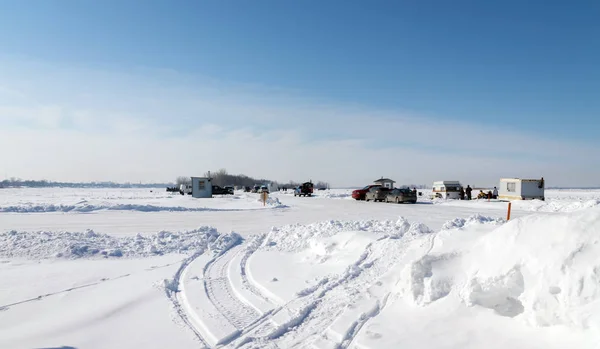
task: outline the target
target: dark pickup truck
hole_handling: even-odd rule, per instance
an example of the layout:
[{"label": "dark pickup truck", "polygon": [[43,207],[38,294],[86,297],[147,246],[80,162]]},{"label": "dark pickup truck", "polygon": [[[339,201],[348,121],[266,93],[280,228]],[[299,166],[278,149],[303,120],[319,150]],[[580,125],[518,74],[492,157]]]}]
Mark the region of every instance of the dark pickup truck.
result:
[{"label": "dark pickup truck", "polygon": [[313,192],[313,183],[309,182],[306,182],[301,185],[295,188],[294,192],[294,196],[312,196]]},{"label": "dark pickup truck", "polygon": [[231,195],[233,194],[233,190],[226,188],[221,187],[217,185],[213,185],[212,188],[212,194],[215,195]]}]

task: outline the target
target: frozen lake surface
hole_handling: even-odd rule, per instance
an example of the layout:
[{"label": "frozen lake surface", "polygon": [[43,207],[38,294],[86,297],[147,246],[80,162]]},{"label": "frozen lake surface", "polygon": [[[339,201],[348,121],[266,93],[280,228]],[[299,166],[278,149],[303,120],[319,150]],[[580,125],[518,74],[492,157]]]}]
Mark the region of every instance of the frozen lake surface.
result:
[{"label": "frozen lake surface", "polygon": [[317,191],[312,198],[295,197],[289,192],[273,193],[264,205],[257,194],[243,193],[209,199],[197,199],[156,189],[0,189],[0,348],[203,348],[507,348],[596,348],[600,338],[599,299],[600,241],[600,190],[546,190],[546,201],[513,202],[512,221],[506,222],[506,201],[431,201],[426,190],[415,205],[360,202],[350,199],[350,190]]}]

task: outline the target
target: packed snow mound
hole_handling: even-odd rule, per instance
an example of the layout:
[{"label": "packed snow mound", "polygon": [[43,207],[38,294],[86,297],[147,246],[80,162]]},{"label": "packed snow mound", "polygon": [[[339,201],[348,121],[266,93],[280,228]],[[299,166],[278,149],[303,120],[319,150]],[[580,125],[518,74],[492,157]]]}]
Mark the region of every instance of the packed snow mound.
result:
[{"label": "packed snow mound", "polygon": [[475,215],[471,216],[466,219],[462,218],[456,218],[452,220],[445,223],[442,227],[443,230],[456,229],[461,229],[469,226],[475,224],[489,224],[498,225],[502,224],[506,222],[503,218],[496,218],[487,216],[483,216],[479,214]]},{"label": "packed snow mound", "polygon": [[529,216],[509,223],[483,238],[474,246],[469,260],[472,264],[466,286],[461,292],[464,300],[469,304],[500,308],[495,310],[515,315],[522,313],[524,320],[536,326],[567,325],[584,329],[589,328],[600,329],[600,207],[575,213],[549,216]]},{"label": "packed snow mound", "polygon": [[[273,208],[284,208],[288,207],[280,202],[280,200],[276,197],[269,196],[266,201],[265,204]],[[263,203],[263,199],[259,197],[256,201],[261,203],[262,205]]]},{"label": "packed snow mound", "polygon": [[273,246],[282,251],[296,251],[309,248],[315,239],[325,238],[333,236],[341,232],[349,232],[364,231],[377,234],[379,239],[390,238],[399,238],[405,235],[412,235],[416,236],[420,235],[433,233],[433,231],[425,225],[421,223],[409,223],[404,217],[400,217],[397,221],[388,220],[382,221],[377,220],[343,221],[334,220],[315,223],[306,225],[300,224],[287,225],[279,228],[273,227],[265,240],[264,244]]},{"label": "packed snow mound", "polygon": [[216,254],[220,254],[238,244],[242,241],[242,237],[238,234],[234,232],[231,232],[226,234],[222,234],[213,242],[211,242],[209,246],[211,251]]},{"label": "packed snow mound", "polygon": [[[224,208],[194,207],[168,206],[161,206],[138,204],[88,204],[68,205],[58,204],[60,205],[50,204],[44,205],[17,205],[0,207],[0,213],[4,212],[9,213],[34,213],[57,212],[73,212],[86,213],[103,210],[122,211],[157,212],[165,211],[172,212],[191,212],[214,211],[240,211],[248,209]],[[278,206],[271,203],[269,206]]]},{"label": "packed snow mound", "polygon": [[6,258],[15,257],[33,259],[54,258],[52,257],[70,259],[100,257],[142,257],[160,255],[168,253],[182,253],[186,254],[206,250],[208,246],[218,241],[219,234],[213,227],[202,227],[190,231],[174,232],[162,231],[156,234],[144,236],[139,234],[133,237],[118,237],[97,233],[92,230],[84,232],[22,232],[12,231],[0,234],[0,256]]},{"label": "packed snow mound", "polygon": [[475,218],[467,219],[477,223],[469,227],[460,220],[449,221],[442,231],[436,234],[431,250],[404,266],[398,277],[396,292],[404,299],[418,306],[426,306],[451,295],[467,306],[489,309],[499,316],[515,318],[534,326],[549,326],[560,325],[585,329],[600,330],[600,207],[576,212],[551,215],[531,215],[502,224]]}]

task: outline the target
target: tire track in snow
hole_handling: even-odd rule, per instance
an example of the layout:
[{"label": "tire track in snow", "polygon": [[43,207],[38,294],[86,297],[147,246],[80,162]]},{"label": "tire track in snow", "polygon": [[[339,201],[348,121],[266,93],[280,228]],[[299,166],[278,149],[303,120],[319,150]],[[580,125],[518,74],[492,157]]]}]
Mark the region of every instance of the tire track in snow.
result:
[{"label": "tire track in snow", "polygon": [[185,326],[191,330],[202,345],[206,348],[210,347],[201,334],[191,321],[188,316],[178,297],[179,287],[181,280],[181,276],[189,264],[205,252],[204,250],[195,253],[184,260],[171,281],[165,280],[165,291],[167,296],[171,301],[176,313]]},{"label": "tire track in snow", "polygon": [[218,311],[235,327],[239,330],[241,330],[250,325],[262,316],[255,310],[236,297],[232,289],[227,273],[227,268],[236,254],[241,252],[242,246],[238,245],[225,252],[206,266],[204,277],[204,282],[208,297]]},{"label": "tire track in snow", "polygon": [[342,349],[350,348],[350,347],[358,334],[362,328],[368,321],[377,316],[383,311],[387,304],[390,293],[387,293],[381,302],[377,301],[377,306],[372,311],[362,314],[350,331],[347,337],[343,341],[339,348]]},{"label": "tire track in snow", "polygon": [[[368,310],[361,313],[357,316],[355,321],[348,327],[340,341],[336,343],[338,349],[344,349],[351,348],[362,328],[372,319],[378,316],[385,308],[388,304],[388,302],[391,292],[387,292],[376,298],[377,300],[375,306]],[[435,245],[437,234],[432,234],[427,237],[424,245],[426,251],[423,253],[427,254],[431,252]],[[372,284],[377,285],[377,278],[374,278]],[[375,260],[370,263],[374,263],[377,261]],[[380,275],[380,276],[385,274],[385,272]]]},{"label": "tire track in snow", "polygon": [[267,235],[262,235],[257,237],[249,244],[241,261],[240,266],[242,282],[244,286],[247,289],[259,298],[263,300],[268,303],[272,302],[255,286],[249,281],[247,274],[247,264],[248,260],[257,250],[263,243]]},{"label": "tire track in snow", "polygon": [[[337,278],[330,279],[319,287],[312,289],[308,293],[306,289],[303,295],[296,298],[290,301],[284,305],[263,316],[263,318],[258,320],[242,331],[242,334],[238,337],[242,340],[236,343],[231,343],[233,348],[240,348],[250,343],[261,346],[274,344],[273,340],[276,340],[301,325],[311,314],[319,305],[325,296],[332,290],[356,278],[365,270],[372,266],[374,261],[366,262],[372,252],[372,243],[367,245],[364,251],[361,255],[355,262],[348,266],[344,273]],[[289,305],[301,299],[311,299],[295,311],[295,315],[282,324],[273,329],[269,328],[268,332],[261,336],[251,336],[253,329],[260,329],[263,324],[269,321],[281,311],[289,307]]]},{"label": "tire track in snow", "polygon": [[77,286],[62,290],[40,295],[36,297],[23,300],[4,305],[0,305],[0,310],[7,310],[12,307],[34,301],[38,301],[48,297],[65,293],[80,289],[86,288],[102,284],[103,282],[115,280],[130,276],[130,274],[126,274],[111,278],[101,278],[98,282],[94,282]]}]

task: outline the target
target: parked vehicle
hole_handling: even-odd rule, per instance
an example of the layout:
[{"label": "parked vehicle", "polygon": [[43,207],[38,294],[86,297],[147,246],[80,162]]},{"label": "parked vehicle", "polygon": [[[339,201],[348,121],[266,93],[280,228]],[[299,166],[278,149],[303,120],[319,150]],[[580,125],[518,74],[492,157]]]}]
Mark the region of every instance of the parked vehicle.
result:
[{"label": "parked vehicle", "polygon": [[217,185],[213,185],[212,188],[212,194],[215,195],[229,195],[233,194],[233,192],[225,188],[221,187]]},{"label": "parked vehicle", "polygon": [[232,195],[234,192],[234,187],[232,186],[225,186],[224,189],[228,190]]},{"label": "parked vehicle", "polygon": [[388,192],[385,200],[386,202],[405,203],[417,203],[417,197],[416,193],[412,190],[407,188],[400,189],[396,188]]},{"label": "parked vehicle", "polygon": [[460,199],[460,193],[462,186],[459,181],[437,181],[433,183],[432,192],[431,198],[433,199],[437,198],[448,199],[456,199],[456,200]]},{"label": "parked vehicle", "polygon": [[192,193],[192,186],[189,184],[181,184],[179,188],[179,191],[181,195],[185,195],[186,194],[191,195]]},{"label": "parked vehicle", "polygon": [[306,182],[301,185],[295,188],[294,192],[294,196],[312,196],[313,192],[313,183],[309,182]]},{"label": "parked vehicle", "polygon": [[245,186],[244,188],[244,192],[251,192],[252,190],[252,188],[248,186]]},{"label": "parked vehicle", "polygon": [[258,193],[260,189],[260,186],[258,185],[254,185],[251,191],[253,193]]},{"label": "parked vehicle", "polygon": [[376,186],[378,187],[373,187],[366,192],[365,196],[365,200],[368,201],[374,200],[372,201],[376,202],[378,201],[382,202],[387,199],[386,198],[388,193],[389,193],[390,189],[380,186]]},{"label": "parked vehicle", "polygon": [[377,187],[381,187],[381,185],[375,185],[377,184],[372,185],[367,185],[366,187],[352,191],[352,198],[354,198],[356,200],[365,200],[366,193],[372,188]]},{"label": "parked vehicle", "polygon": [[260,193],[269,193],[269,190],[267,186],[264,185],[260,187],[259,192]]}]

